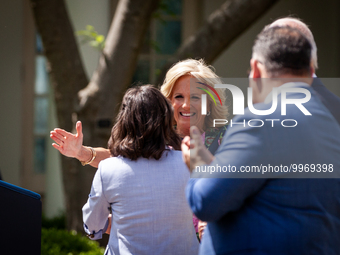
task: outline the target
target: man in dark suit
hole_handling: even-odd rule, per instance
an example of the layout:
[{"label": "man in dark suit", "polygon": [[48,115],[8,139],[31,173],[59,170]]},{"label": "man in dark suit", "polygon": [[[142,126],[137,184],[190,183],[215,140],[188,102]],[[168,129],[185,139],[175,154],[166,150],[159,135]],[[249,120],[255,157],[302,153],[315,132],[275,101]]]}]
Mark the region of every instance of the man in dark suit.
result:
[{"label": "man in dark suit", "polygon": [[[306,24],[299,20],[295,18],[289,17],[285,17],[287,18],[282,18],[275,21],[266,27],[283,26],[289,26],[298,29],[310,42],[312,46],[311,62],[315,71],[318,67],[317,52],[317,47],[313,35],[311,31]],[[340,125],[340,98],[327,89],[320,79],[313,75],[314,79],[312,84],[312,88],[316,91],[318,96],[322,102],[332,114]]]},{"label": "man in dark suit", "polygon": [[[193,177],[211,177],[198,179],[192,178],[188,183],[186,193],[189,204],[194,214],[202,220],[208,222],[200,249],[200,254],[340,254],[340,198],[340,180],[335,178],[323,179],[319,178],[338,177],[340,169],[340,127],[310,86],[314,69],[311,63],[311,45],[308,39],[297,30],[289,27],[273,27],[264,30],[258,36],[253,48],[251,63],[250,86],[252,90],[254,105],[252,109],[265,111],[277,102],[276,110],[267,115],[256,115],[246,108],[244,115],[238,115],[233,119],[223,140],[214,157],[204,148],[198,129],[193,126],[191,130],[192,140],[188,137],[183,139],[182,148],[184,159],[193,172]],[[297,103],[288,105],[285,98]]]}]

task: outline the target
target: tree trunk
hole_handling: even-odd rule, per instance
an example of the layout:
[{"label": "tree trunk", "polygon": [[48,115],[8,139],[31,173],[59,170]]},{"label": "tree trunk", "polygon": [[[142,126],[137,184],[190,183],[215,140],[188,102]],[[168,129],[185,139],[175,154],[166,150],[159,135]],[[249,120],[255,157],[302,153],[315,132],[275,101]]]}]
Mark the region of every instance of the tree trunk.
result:
[{"label": "tree trunk", "polygon": [[162,70],[161,74],[157,80],[157,84],[162,84],[167,70],[175,63],[180,60],[191,58],[197,59],[202,58],[206,61],[207,64],[211,64],[231,43],[249,27],[271,7],[279,0],[227,0],[221,7],[211,14],[203,27],[195,34],[187,39],[178,50],[173,58],[170,58]]},{"label": "tree trunk", "polygon": [[[82,63],[74,35],[74,31],[70,22],[64,1],[58,0],[31,0],[31,4],[36,25],[43,42],[44,47],[44,51],[49,63],[52,85],[56,102],[58,122],[60,127],[66,130],[72,130],[74,126],[72,119],[77,101],[77,95],[78,91],[86,86],[88,82]],[[66,205],[67,225],[69,229],[75,229],[79,230],[82,225],[81,208],[78,203],[85,200],[81,195],[80,188],[89,191],[89,187],[86,187],[81,184],[81,176],[84,171],[80,172],[78,160],[62,157],[62,170]]]}]

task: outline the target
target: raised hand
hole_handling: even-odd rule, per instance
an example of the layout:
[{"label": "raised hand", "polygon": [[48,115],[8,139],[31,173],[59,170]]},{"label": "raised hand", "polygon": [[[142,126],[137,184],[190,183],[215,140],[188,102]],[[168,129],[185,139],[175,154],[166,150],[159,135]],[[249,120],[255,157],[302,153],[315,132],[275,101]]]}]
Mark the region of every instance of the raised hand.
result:
[{"label": "raised hand", "polygon": [[80,120],[76,124],[76,129],[77,133],[73,134],[62,129],[58,128],[56,128],[50,132],[50,136],[52,140],[53,139],[55,143],[51,145],[56,149],[62,154],[68,157],[78,158],[79,159],[82,147],[83,141],[82,124]]},{"label": "raised hand", "polygon": [[189,136],[185,136],[182,141],[181,145],[182,155],[183,160],[187,166],[190,171],[193,170],[190,167],[190,138]]},{"label": "raised hand", "polygon": [[201,241],[204,233],[204,229],[206,228],[207,222],[202,222],[204,221],[199,220],[198,225],[198,230],[199,238]]},{"label": "raised hand", "polygon": [[192,171],[195,167],[200,165],[209,164],[213,161],[214,157],[206,148],[203,143],[201,135],[198,128],[194,126],[193,125],[190,129],[191,140],[188,136],[183,139],[181,146],[183,159],[190,171]]}]

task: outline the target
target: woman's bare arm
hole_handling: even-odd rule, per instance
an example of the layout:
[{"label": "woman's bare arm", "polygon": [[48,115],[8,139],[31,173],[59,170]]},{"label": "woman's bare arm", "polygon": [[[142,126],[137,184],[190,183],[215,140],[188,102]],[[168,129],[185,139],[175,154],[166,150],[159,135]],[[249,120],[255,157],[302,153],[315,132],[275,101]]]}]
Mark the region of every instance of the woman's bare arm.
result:
[{"label": "woman's bare arm", "polygon": [[[109,149],[102,148],[100,147],[95,147],[97,148],[92,148],[95,150],[96,156],[94,160],[90,163],[88,164],[96,168],[98,168],[99,162],[111,156]],[[78,159],[78,160],[82,162],[87,162],[85,161],[91,160],[92,154],[88,147],[84,146],[83,145]]]},{"label": "woman's bare arm", "polygon": [[[56,142],[51,145],[55,148],[62,154],[68,157],[72,157],[77,159],[82,162],[89,162],[92,158],[92,152],[90,148],[82,145],[83,142],[82,125],[79,120],[76,124],[77,133],[73,134],[62,129],[57,128],[50,132],[50,137]],[[99,148],[93,148],[95,152],[96,156],[94,160],[89,164],[94,167],[98,167],[99,162],[104,159],[110,157],[110,151],[107,149],[97,147]]]}]

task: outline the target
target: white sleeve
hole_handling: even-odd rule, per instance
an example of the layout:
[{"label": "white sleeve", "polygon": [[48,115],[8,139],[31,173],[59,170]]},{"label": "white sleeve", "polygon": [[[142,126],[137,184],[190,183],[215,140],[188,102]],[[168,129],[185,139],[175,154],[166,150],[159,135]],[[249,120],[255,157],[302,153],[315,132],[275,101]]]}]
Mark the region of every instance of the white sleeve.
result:
[{"label": "white sleeve", "polygon": [[101,164],[99,167],[94,177],[91,189],[87,203],[83,206],[82,210],[83,214],[83,219],[85,232],[88,234],[89,238],[94,240],[102,238],[102,234],[107,230],[108,224],[108,216],[110,212],[110,204],[105,197],[103,193],[103,188],[101,174]]}]

